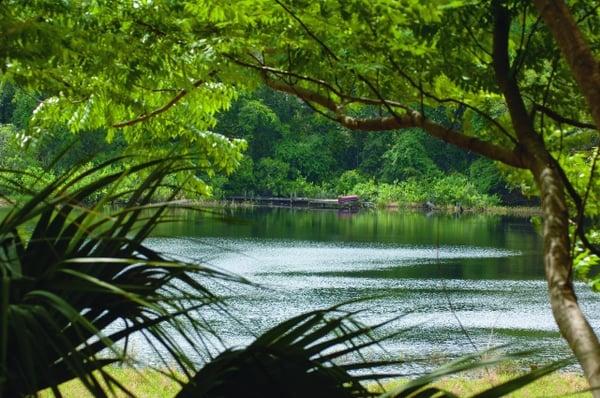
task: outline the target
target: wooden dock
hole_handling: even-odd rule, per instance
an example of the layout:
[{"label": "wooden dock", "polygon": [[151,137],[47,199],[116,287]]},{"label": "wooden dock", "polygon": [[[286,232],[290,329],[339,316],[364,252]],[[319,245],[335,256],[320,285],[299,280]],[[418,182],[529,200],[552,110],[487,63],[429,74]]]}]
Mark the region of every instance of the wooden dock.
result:
[{"label": "wooden dock", "polygon": [[337,199],[320,199],[301,197],[257,197],[233,196],[225,199],[228,201],[239,203],[250,203],[260,206],[283,207],[311,208],[324,209],[358,209],[363,207],[367,207],[368,203],[358,200],[350,202]]}]

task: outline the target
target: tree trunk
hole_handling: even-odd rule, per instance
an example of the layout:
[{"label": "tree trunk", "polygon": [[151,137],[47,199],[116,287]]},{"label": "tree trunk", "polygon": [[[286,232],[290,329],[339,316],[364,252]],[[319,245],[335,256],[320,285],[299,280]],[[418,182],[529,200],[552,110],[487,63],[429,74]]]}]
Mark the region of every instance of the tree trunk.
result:
[{"label": "tree trunk", "polygon": [[553,167],[543,163],[537,163],[533,170],[541,193],[544,222],[543,232],[544,242],[544,263],[552,310],[553,314],[561,333],[568,343],[579,362],[591,387],[599,390],[593,391],[593,397],[600,398],[600,343],[595,333],[587,321],[578,304],[572,281],[572,259],[570,253],[570,246],[568,224],[568,213],[563,184],[557,172]]},{"label": "tree trunk", "polygon": [[535,6],[552,34],[570,68],[577,83],[588,104],[592,116],[597,128],[600,128],[600,61],[596,59],[582,32],[581,32],[568,7],[563,0],[534,0]]}]

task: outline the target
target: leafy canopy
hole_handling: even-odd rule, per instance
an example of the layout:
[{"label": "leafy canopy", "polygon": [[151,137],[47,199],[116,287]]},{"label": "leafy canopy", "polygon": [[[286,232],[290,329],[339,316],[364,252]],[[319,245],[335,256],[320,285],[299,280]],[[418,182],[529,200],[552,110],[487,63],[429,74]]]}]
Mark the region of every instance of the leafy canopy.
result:
[{"label": "leafy canopy", "polygon": [[[510,159],[516,146],[515,132],[492,66],[494,9],[489,1],[341,1],[337,0],[285,2],[281,0],[225,1],[146,1],[110,3],[110,12],[104,2],[10,1],[0,4],[1,27],[4,39],[0,52],[6,61],[2,66],[2,79],[12,79],[21,86],[44,87],[48,96],[29,127],[32,133],[40,133],[50,123],[59,121],[74,129],[108,127],[110,137],[120,128],[127,139],[159,153],[165,142],[180,142],[184,153],[191,146],[207,154],[200,167],[230,171],[237,163],[237,152],[244,144],[206,132],[215,125],[215,114],[228,106],[238,90],[262,84],[298,96],[318,112],[350,128],[383,130],[426,123],[430,134],[460,146],[468,146],[495,160]],[[529,113],[552,156],[557,159],[586,205],[597,202],[598,192],[591,169],[596,154],[597,134],[579,90],[531,2],[504,1],[511,19],[508,35],[508,63]],[[594,50],[600,40],[599,10],[588,2],[576,1],[569,8]],[[516,184],[535,195],[534,183],[525,173],[507,169]],[[598,214],[595,206],[588,206],[587,216]]]}]

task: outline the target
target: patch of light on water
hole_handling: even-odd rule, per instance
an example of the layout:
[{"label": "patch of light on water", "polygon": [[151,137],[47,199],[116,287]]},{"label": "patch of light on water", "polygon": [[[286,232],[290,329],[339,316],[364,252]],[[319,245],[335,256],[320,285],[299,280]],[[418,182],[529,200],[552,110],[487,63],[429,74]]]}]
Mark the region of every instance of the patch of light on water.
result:
[{"label": "patch of light on water", "polygon": [[147,241],[153,248],[176,256],[199,259],[207,262],[211,265],[245,276],[261,273],[320,272],[369,270],[386,268],[390,266],[413,265],[438,259],[443,260],[477,258],[499,258],[519,255],[519,252],[505,249],[459,246],[425,247],[369,245],[354,246],[317,242],[277,241],[229,240],[209,238],[200,239],[153,238]]},{"label": "patch of light on water", "polygon": [[[361,297],[375,296],[369,301],[352,304],[352,308],[367,308],[357,319],[371,326],[401,315],[399,320],[383,328],[382,332],[396,332],[404,328],[406,332],[387,341],[384,346],[388,352],[410,356],[455,356],[473,353],[470,340],[481,350],[508,343],[514,350],[540,347],[546,350],[542,356],[554,357],[565,352],[566,347],[560,339],[549,306],[544,280],[461,279],[460,274],[449,278],[419,277],[380,277],[366,271],[410,267],[436,267],[439,263],[476,259],[515,259],[524,254],[515,250],[468,246],[443,246],[439,248],[419,246],[393,246],[389,244],[377,244],[207,238],[152,238],[146,242],[153,248],[180,258],[201,261],[218,268],[247,277],[262,287],[244,285],[222,286],[213,283],[209,286],[215,293],[228,296],[229,308],[248,329],[239,328],[239,324],[218,314],[204,314],[229,346],[241,346],[250,342],[255,335],[294,315],[314,309],[326,307]],[[600,329],[600,298],[579,284],[581,301],[593,325]],[[465,336],[462,327],[469,331],[469,339]]]}]

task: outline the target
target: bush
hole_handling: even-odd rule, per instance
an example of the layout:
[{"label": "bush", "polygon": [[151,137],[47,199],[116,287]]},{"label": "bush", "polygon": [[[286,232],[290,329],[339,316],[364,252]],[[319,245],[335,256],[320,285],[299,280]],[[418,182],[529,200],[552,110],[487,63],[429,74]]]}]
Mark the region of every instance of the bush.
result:
[{"label": "bush", "polygon": [[250,156],[244,156],[240,162],[240,164],[236,170],[230,175],[222,185],[222,189],[223,195],[227,194],[238,195],[253,195],[256,188],[256,179],[254,171],[254,162]]},{"label": "bush", "polygon": [[282,161],[270,158],[264,158],[259,161],[256,169],[257,187],[261,195],[273,195],[277,196],[286,195],[288,191],[286,186],[288,181],[289,165]]},{"label": "bush", "polygon": [[354,186],[353,191],[356,195],[360,196],[363,199],[369,201],[377,202],[379,194],[378,187],[375,181],[372,179],[365,182],[359,183]]},{"label": "bush", "polygon": [[499,200],[497,196],[485,194],[478,191],[475,185],[466,177],[460,174],[452,174],[439,179],[433,183],[432,190],[432,198],[436,204],[445,205],[450,205],[458,203],[467,206],[476,207],[480,207],[498,204]]},{"label": "bush", "polygon": [[491,193],[502,188],[503,184],[503,179],[496,164],[488,159],[481,158],[474,161],[469,168],[469,175],[470,179],[476,187],[479,192],[486,193]]},{"label": "bush", "polygon": [[402,133],[398,138],[394,146],[384,153],[383,158],[382,176],[385,181],[399,181],[414,177],[428,177],[440,175],[441,173],[435,162],[431,159],[425,146],[422,142],[426,137],[419,129],[411,129]]},{"label": "bush", "polygon": [[356,184],[364,183],[368,181],[366,177],[359,172],[359,171],[355,169],[346,171],[340,176],[336,184],[335,190],[340,194],[351,194],[355,193],[354,191]]},{"label": "bush", "polygon": [[298,177],[294,180],[290,181],[285,184],[285,196],[302,197],[317,197],[321,196],[322,191],[320,187],[308,181],[303,177]]},{"label": "bush", "polygon": [[374,180],[357,183],[351,191],[366,200],[382,205],[393,203],[407,206],[420,204],[431,201],[440,206],[447,206],[459,203],[465,206],[474,207],[481,207],[499,204],[499,200],[497,196],[480,192],[468,178],[460,174],[454,174],[432,180],[413,178],[394,184],[382,183],[377,184]]}]

